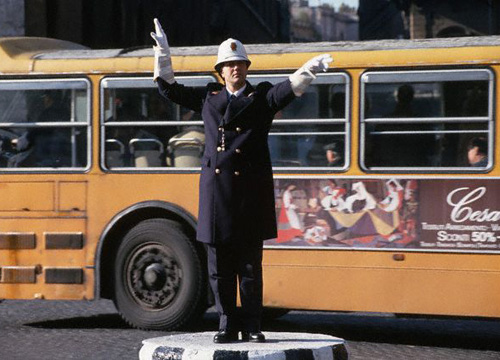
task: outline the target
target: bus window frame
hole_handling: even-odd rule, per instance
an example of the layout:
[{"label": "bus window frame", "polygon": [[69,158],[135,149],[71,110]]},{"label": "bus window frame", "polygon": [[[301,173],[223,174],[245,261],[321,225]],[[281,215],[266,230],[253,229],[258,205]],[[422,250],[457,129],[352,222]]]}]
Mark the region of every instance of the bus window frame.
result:
[{"label": "bus window frame", "polygon": [[[100,95],[99,98],[99,125],[100,131],[99,138],[99,144],[100,148],[99,153],[99,163],[102,171],[112,173],[197,173],[201,172],[201,167],[178,167],[172,166],[150,167],[118,167],[108,168],[106,165],[105,141],[106,143],[106,127],[117,126],[117,127],[138,126],[142,127],[163,126],[199,126],[204,128],[203,120],[169,121],[138,121],[132,122],[128,121],[106,122],[105,115],[105,98],[104,94],[106,89],[121,89],[148,88],[157,89],[157,85],[153,80],[152,76],[107,76],[101,79],[99,86]],[[216,77],[211,74],[201,74],[199,75],[176,75],[176,82],[186,86],[205,86],[209,83],[217,81]],[[205,79],[205,82],[200,81]]]},{"label": "bus window frame", "polygon": [[[495,121],[494,112],[495,80],[495,72],[490,67],[479,67],[471,68],[449,69],[451,68],[409,70],[405,69],[395,70],[377,70],[371,69],[364,72],[359,79],[359,163],[362,170],[367,173],[488,173],[494,168],[494,147]],[[384,124],[397,123],[402,120],[408,123],[434,123],[457,122],[482,122],[487,124],[488,154],[488,163],[486,167],[399,167],[367,167],[365,163],[365,149],[366,123],[380,123]],[[365,119],[365,87],[367,83],[386,84],[396,83],[400,84],[444,82],[463,81],[471,81],[484,80],[488,81],[488,111],[487,116],[479,117],[455,117],[407,118],[377,118]],[[473,74],[486,74],[484,78],[477,77]],[[437,134],[445,134],[446,131],[435,130]],[[456,74],[462,75],[458,78],[453,76]],[[472,131],[477,134],[480,131]]]},{"label": "bus window frame", "polygon": [[[62,78],[56,77],[30,78],[20,77],[10,78],[0,78],[0,92],[2,89],[19,90],[86,90],[86,120],[78,122],[69,121],[67,122],[42,122],[4,123],[0,121],[0,128],[77,128],[86,128],[86,166],[82,167],[26,167],[0,168],[0,173],[37,173],[86,173],[91,169],[92,165],[92,93],[92,84],[89,78],[85,77],[72,77]],[[69,83],[84,82],[84,87],[70,87]],[[32,86],[27,88],[22,86],[22,84],[32,84]],[[2,84],[9,84],[13,87],[6,86],[2,86]],[[55,86],[58,84],[67,84],[64,86]]]},{"label": "bus window frame", "polygon": [[[345,114],[344,118],[328,118],[306,119],[274,119],[272,125],[270,136],[272,136],[272,129],[281,125],[295,125],[299,122],[302,124],[318,124],[322,125],[329,124],[345,124],[344,139],[344,162],[343,166],[334,167],[322,166],[311,166],[293,167],[273,166],[273,173],[336,173],[345,172],[349,169],[351,162],[351,155],[350,151],[351,145],[351,127],[352,122],[351,113],[352,93],[351,76],[346,72],[330,72],[316,74],[317,77],[310,86],[319,85],[330,85],[341,84],[345,85]],[[267,81],[274,85],[289,78],[289,74],[273,74],[259,73],[257,74],[248,74],[247,79],[251,84]],[[314,135],[341,135],[343,134],[318,132],[319,133]],[[339,81],[330,81],[333,79],[342,79]],[[296,133],[305,135],[310,133],[300,133]]]}]

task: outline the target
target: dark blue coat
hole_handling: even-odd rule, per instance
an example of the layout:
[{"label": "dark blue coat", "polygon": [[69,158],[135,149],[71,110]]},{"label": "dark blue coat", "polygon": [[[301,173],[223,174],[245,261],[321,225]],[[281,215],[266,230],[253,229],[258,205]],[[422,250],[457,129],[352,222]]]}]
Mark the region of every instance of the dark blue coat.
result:
[{"label": "dark blue coat", "polygon": [[[275,113],[292,101],[295,97],[289,79],[274,86],[267,82],[260,83],[254,88],[247,82],[245,92],[229,103],[227,90],[221,84],[215,83],[208,84],[204,89],[191,88],[175,83],[171,85],[159,78],[159,88],[162,95],[175,102],[195,111],[201,112],[205,128],[205,149],[202,161],[202,169],[200,181],[199,211],[197,237],[199,241],[211,244],[217,244],[241,241],[263,241],[277,236],[272,169],[268,145],[268,135]],[[222,137],[223,133],[225,138],[225,150],[221,149]]]}]

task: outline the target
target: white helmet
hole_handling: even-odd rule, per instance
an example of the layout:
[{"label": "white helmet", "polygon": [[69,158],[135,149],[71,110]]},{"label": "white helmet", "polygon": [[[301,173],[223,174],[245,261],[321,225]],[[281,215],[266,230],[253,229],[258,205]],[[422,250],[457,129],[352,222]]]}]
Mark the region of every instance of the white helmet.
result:
[{"label": "white helmet", "polygon": [[220,65],[225,62],[242,60],[247,62],[249,67],[251,63],[248,57],[245,48],[241,42],[233,38],[229,38],[220,44],[218,51],[218,56],[217,61],[215,65],[215,69],[219,72]]}]

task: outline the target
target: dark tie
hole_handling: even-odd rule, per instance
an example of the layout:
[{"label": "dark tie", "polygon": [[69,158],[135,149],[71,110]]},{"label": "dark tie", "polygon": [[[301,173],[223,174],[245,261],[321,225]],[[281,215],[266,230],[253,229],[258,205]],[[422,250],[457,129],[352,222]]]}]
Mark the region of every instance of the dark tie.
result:
[{"label": "dark tie", "polygon": [[229,103],[236,98],[236,97],[233,93],[229,98]]}]

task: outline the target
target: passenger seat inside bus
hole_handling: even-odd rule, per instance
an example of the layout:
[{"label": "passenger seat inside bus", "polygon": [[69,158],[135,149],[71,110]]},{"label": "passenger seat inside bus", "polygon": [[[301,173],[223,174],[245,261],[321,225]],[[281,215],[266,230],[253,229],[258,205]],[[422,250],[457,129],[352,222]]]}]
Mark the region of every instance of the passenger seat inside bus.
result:
[{"label": "passenger seat inside bus", "polygon": [[139,168],[152,167],[159,167],[163,166],[162,160],[164,153],[164,146],[159,140],[151,138],[141,139],[135,138],[130,140],[129,145],[129,150],[131,155],[134,160],[134,166]]},{"label": "passenger seat inside bus", "polygon": [[197,167],[201,166],[201,158],[204,150],[205,136],[203,129],[195,127],[191,127],[172,137],[168,142],[168,150],[167,165],[178,167]]},{"label": "passenger seat inside bus", "polygon": [[108,168],[125,167],[125,145],[120,141],[116,139],[107,139],[105,142],[105,155],[106,167]]}]

